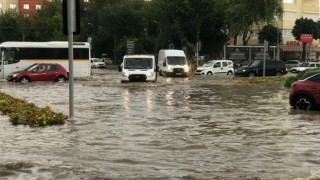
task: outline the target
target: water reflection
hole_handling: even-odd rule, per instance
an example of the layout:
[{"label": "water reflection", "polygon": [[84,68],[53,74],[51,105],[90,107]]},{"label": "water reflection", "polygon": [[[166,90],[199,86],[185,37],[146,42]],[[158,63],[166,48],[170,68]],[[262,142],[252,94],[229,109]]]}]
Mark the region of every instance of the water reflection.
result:
[{"label": "water reflection", "polygon": [[[288,90],[283,88],[281,84],[236,85],[231,82],[230,77],[200,76],[185,78],[170,78],[160,77],[157,83],[133,83],[121,84],[117,81],[118,71],[104,73],[101,69],[98,77],[94,76],[92,81],[75,81],[75,108],[76,122],[57,127],[37,128],[10,125],[7,118],[0,117],[0,179],[157,179],[303,179],[320,176],[318,158],[320,145],[319,112],[297,111],[288,106]],[[68,114],[68,83],[34,83],[24,84],[1,82],[0,90],[16,97],[23,98],[40,106],[50,105],[54,110]]]}]

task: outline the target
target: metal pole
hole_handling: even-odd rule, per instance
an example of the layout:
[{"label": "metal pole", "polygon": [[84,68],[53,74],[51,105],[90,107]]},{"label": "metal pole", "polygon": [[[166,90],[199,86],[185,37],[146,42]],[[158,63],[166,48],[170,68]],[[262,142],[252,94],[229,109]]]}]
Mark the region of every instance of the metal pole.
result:
[{"label": "metal pole", "polygon": [[69,60],[69,119],[67,120],[71,121],[74,121],[74,88],[73,65],[73,29],[75,21],[74,22],[75,8],[75,0],[68,0],[68,5],[67,3],[68,11],[68,46],[69,52],[68,50]]},{"label": "metal pole", "polygon": [[2,74],[1,72],[2,76],[2,79],[6,78],[4,76],[4,51],[5,50],[1,49],[1,57],[2,55],[1,62],[1,70]]},{"label": "metal pole", "polygon": [[265,39],[264,42],[264,46],[263,61],[263,77],[265,77],[265,71],[266,57],[266,51],[268,47],[268,43]]}]

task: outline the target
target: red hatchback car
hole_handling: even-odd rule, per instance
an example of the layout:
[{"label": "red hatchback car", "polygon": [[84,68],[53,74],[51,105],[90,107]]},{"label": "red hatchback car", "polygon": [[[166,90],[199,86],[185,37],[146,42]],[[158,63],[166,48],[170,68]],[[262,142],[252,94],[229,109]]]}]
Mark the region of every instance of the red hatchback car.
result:
[{"label": "red hatchback car", "polygon": [[291,85],[291,89],[289,97],[289,102],[291,106],[296,109],[307,110],[314,110],[319,109],[320,105],[320,71],[309,71],[311,72],[306,72],[299,80],[295,82]]},{"label": "red hatchback car", "polygon": [[20,82],[41,81],[50,81],[63,82],[67,80],[68,78],[68,73],[66,69],[61,65],[56,63],[36,63],[23,70],[11,73],[7,76],[7,81]]}]

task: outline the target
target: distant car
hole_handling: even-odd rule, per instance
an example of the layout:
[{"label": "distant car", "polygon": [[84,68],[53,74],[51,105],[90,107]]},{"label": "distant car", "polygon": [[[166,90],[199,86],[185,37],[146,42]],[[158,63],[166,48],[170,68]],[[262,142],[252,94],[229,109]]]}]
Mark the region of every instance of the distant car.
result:
[{"label": "distant car", "polygon": [[289,69],[291,68],[300,66],[302,63],[300,60],[289,60],[285,62],[285,66]]},{"label": "distant car", "polygon": [[307,69],[311,69],[313,68],[320,67],[320,63],[316,62],[304,62],[306,63],[302,63],[299,67],[294,67],[290,69],[290,72],[294,73],[298,73]]},{"label": "distant car", "polygon": [[7,81],[20,82],[41,81],[50,81],[63,82],[67,80],[68,78],[68,73],[66,69],[61,65],[56,63],[36,63],[23,70],[11,73],[6,77]]},{"label": "distant car", "polygon": [[[256,77],[254,76],[263,76],[263,72],[264,62],[263,60],[256,60],[246,66],[242,66],[236,69],[235,74],[235,76]],[[287,72],[284,62],[283,64],[283,61],[277,60],[276,60],[266,60],[265,63],[265,76],[281,76],[288,73]]]},{"label": "distant car", "polygon": [[293,108],[297,109],[306,110],[312,110],[319,109],[320,105],[320,71],[309,71],[311,72],[306,72],[299,80],[293,83],[292,82],[289,98],[289,104],[294,107]]},{"label": "distant car", "polygon": [[102,59],[96,58],[91,58],[91,67],[94,68],[105,68],[105,63]]},{"label": "distant car", "polygon": [[196,69],[195,71],[195,75],[207,75],[220,74],[233,75],[234,73],[233,62],[230,60],[211,60]]}]

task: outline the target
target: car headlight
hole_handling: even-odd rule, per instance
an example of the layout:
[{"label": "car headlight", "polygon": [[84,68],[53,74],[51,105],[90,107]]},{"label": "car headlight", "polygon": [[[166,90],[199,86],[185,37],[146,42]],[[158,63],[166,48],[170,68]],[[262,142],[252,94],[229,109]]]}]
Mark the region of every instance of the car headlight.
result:
[{"label": "car headlight", "polygon": [[122,73],[123,78],[124,77],[128,77],[130,75],[127,73]]},{"label": "car headlight", "polygon": [[242,72],[246,72],[248,70],[244,69],[243,68]]},{"label": "car headlight", "polygon": [[172,66],[169,66],[168,64],[168,70],[172,71],[170,70],[172,70]]},{"label": "car headlight", "polygon": [[189,67],[188,66],[184,68],[184,70],[185,72],[189,72]]},{"label": "car headlight", "polygon": [[15,77],[19,74],[11,74],[12,77]]},{"label": "car headlight", "polygon": [[147,75],[148,77],[152,77],[156,74],[153,72],[149,73]]}]

